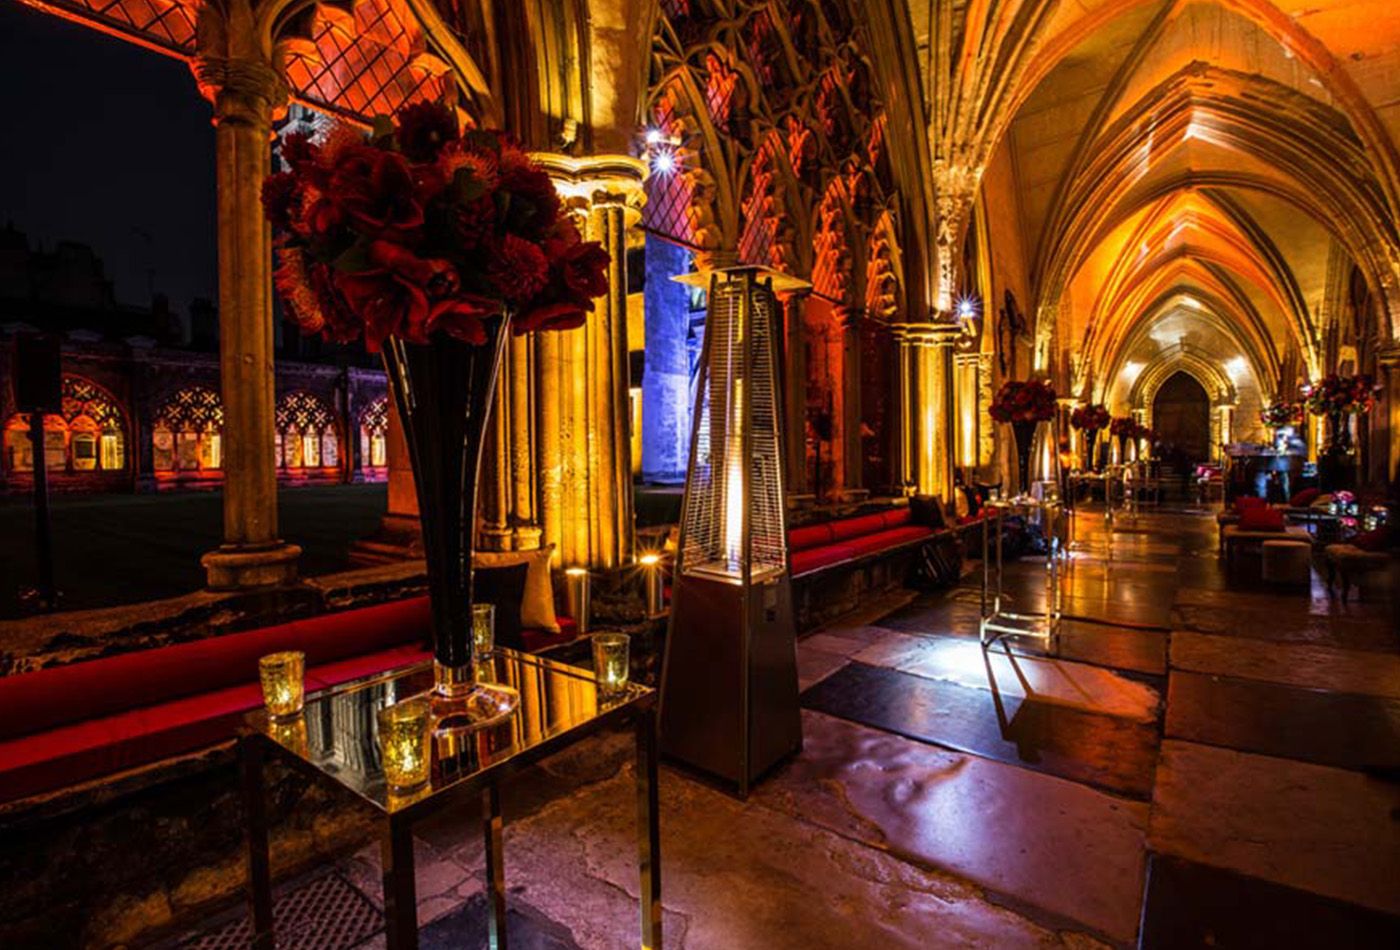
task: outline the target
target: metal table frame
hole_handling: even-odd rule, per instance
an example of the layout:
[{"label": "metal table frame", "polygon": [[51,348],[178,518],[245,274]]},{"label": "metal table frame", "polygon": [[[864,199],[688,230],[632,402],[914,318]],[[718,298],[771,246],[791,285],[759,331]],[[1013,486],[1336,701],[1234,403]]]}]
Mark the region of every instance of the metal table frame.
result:
[{"label": "metal table frame", "polygon": [[[979,641],[985,649],[1004,636],[1027,636],[1049,641],[1057,635],[1062,613],[1062,595],[1059,575],[1061,558],[1066,552],[1061,548],[1058,527],[1053,522],[1059,518],[1062,510],[1059,501],[1017,501],[1013,500],[987,504],[995,513],[995,517],[984,523]],[[1047,540],[1051,548],[1046,560],[1047,584],[1046,610],[1042,613],[1030,614],[1006,610],[1003,606],[1003,539],[1002,522],[1009,511],[1041,511],[1043,524],[1048,525]],[[989,590],[994,568],[995,582],[989,607]],[[989,536],[993,530],[996,536],[994,547]]]},{"label": "metal table frame", "polygon": [[[482,806],[482,838],[486,854],[485,875],[490,909],[488,946],[502,950],[507,947],[500,782],[548,756],[606,728],[632,720],[635,731],[642,948],[660,950],[662,942],[656,691],[649,690],[596,716],[399,810],[388,812],[360,799],[382,819],[381,846],[386,940],[389,950],[411,950],[418,945],[416,890],[411,829],[415,822],[477,794]],[[305,774],[333,781],[336,777],[302,758],[250,724],[264,712],[249,713],[238,743],[248,856],[247,896],[251,907],[255,950],[275,950],[270,852],[263,772],[269,752]],[[404,676],[421,669],[421,665],[397,672]]]}]

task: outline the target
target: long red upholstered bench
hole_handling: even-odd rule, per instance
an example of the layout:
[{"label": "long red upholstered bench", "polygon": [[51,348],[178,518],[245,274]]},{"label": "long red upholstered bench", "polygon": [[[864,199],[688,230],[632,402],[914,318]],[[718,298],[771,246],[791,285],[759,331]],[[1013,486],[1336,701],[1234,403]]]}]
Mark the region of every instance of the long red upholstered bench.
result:
[{"label": "long red upholstered bench", "polygon": [[[307,656],[306,688],[310,692],[428,659],[429,605],[424,596],[156,649],[135,652],[0,678],[0,803],[66,787],[111,773],[191,752],[232,738],[242,714],[262,703],[257,666],[259,657],[282,650],[302,650]],[[574,638],[578,629],[571,619],[559,617],[561,632],[523,631],[524,646],[533,650]]]},{"label": "long red upholstered bench", "polygon": [[886,511],[795,528],[788,532],[792,577],[797,578],[840,564],[874,556],[933,537],[937,533],[933,527],[914,523],[911,510],[906,506]]}]

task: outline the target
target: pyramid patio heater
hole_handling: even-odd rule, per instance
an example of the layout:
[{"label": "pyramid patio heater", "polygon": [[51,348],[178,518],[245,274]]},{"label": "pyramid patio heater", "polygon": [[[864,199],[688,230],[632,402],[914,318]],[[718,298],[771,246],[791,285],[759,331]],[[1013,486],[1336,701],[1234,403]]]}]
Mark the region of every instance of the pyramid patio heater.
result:
[{"label": "pyramid patio heater", "polygon": [[[788,569],[776,380],[775,327],[780,311],[774,288],[805,287],[805,283],[759,268],[739,266],[710,274],[704,345],[699,368],[687,483],[683,502],[671,616],[662,674],[661,741],[663,753],[747,795],[751,785],[784,757],[801,749],[794,625]],[[691,283],[706,278],[686,275]]]}]

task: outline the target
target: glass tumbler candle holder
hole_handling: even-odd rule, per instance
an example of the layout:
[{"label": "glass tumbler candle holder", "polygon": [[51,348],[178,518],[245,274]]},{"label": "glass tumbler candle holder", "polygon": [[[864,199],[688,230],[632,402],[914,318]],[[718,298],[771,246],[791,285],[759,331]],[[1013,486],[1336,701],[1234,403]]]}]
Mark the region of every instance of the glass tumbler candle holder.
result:
[{"label": "glass tumbler candle holder", "polygon": [[378,713],[381,762],[386,782],[390,789],[397,792],[413,791],[423,786],[429,780],[431,760],[431,704],[427,697],[417,696],[383,708]]},{"label": "glass tumbler candle holder", "polygon": [[472,604],[472,631],[473,655],[476,660],[488,659],[494,649],[495,604]]},{"label": "glass tumbler candle holder", "polygon": [[599,692],[603,697],[612,696],[624,690],[629,680],[629,650],[630,638],[624,633],[608,632],[593,634],[591,638],[595,675]]},{"label": "glass tumbler candle holder", "polygon": [[299,651],[288,651],[266,655],[259,659],[259,673],[264,702],[270,717],[275,722],[282,722],[293,719],[301,714],[304,707],[304,677],[305,655]]}]

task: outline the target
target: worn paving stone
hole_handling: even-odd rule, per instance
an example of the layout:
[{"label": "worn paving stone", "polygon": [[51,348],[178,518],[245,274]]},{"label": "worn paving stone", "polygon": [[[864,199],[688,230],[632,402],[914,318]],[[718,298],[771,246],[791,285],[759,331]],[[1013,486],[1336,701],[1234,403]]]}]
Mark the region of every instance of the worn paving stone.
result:
[{"label": "worn paving stone", "polygon": [[[1045,947],[1086,944],[1082,936],[1049,929],[983,899],[975,888],[948,876],[914,866],[890,854],[752,801],[744,803],[665,769],[661,784],[664,925],[666,946],[682,948],[769,948],[773,950],[857,947],[925,948],[930,946]],[[507,831],[505,870],[512,897],[564,927],[582,949],[636,946],[638,929],[635,806],[630,766],[612,780],[594,785],[537,813]]]},{"label": "worn paving stone", "polygon": [[894,633],[852,655],[858,661],[974,688],[994,690],[1008,696],[1038,698],[1052,703],[1147,722],[1156,721],[1161,696],[1148,685],[1115,675],[1109,670],[1061,659],[1010,655],[1000,643],[984,650],[978,642],[963,639],[917,636]]},{"label": "worn paving stone", "polygon": [[1338,648],[1400,653],[1400,640],[1393,626],[1366,616],[1315,615],[1301,610],[1222,608],[1188,604],[1178,604],[1173,607],[1173,628],[1205,633],[1246,637],[1269,641],[1311,643]]},{"label": "worn paving stone", "polygon": [[852,662],[802,694],[803,707],[918,740],[980,755],[1143,799],[1150,795],[1158,736],[1155,725],[1060,706],[1034,698],[1024,698],[930,680],[913,674]]},{"label": "worn paving stone", "polygon": [[1187,948],[1214,947],[1229,950],[1288,948],[1292,950],[1333,950],[1344,947],[1359,950],[1390,950],[1400,945],[1400,916],[1391,915],[1271,882],[1169,856],[1155,855],[1150,857],[1141,950],[1183,950]]},{"label": "worn paving stone", "polygon": [[1356,651],[1304,643],[1276,643],[1247,638],[1180,631],[1172,635],[1170,647],[1171,664],[1174,669],[1260,680],[1303,687],[1319,688],[1400,699],[1400,656]]},{"label": "worn paving stone", "polygon": [[1167,736],[1344,768],[1400,771],[1400,700],[1294,687],[1259,681],[1176,671],[1169,678],[1166,730]]},{"label": "worn paving stone", "polygon": [[1149,843],[1153,850],[1359,904],[1389,913],[1400,913],[1400,819],[1400,786],[1350,771],[1168,739],[1164,741],[1152,807]]},{"label": "worn paving stone", "polygon": [[994,900],[1050,923],[1071,921],[1118,942],[1131,942],[1136,931],[1142,890],[1147,806],[1066,781],[971,755],[951,752],[809,711],[803,717],[805,737],[803,754],[755,791],[751,800],[913,860],[955,873],[986,889]]},{"label": "worn paving stone", "polygon": [[845,656],[808,648],[803,642],[797,645],[797,664],[799,689],[804,690],[817,683],[849,662]]}]

